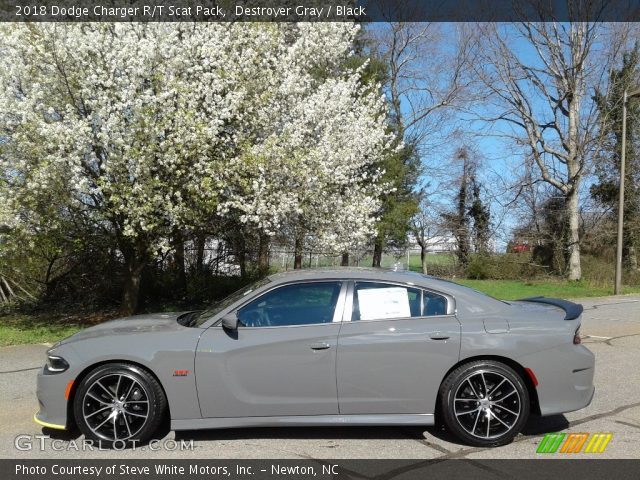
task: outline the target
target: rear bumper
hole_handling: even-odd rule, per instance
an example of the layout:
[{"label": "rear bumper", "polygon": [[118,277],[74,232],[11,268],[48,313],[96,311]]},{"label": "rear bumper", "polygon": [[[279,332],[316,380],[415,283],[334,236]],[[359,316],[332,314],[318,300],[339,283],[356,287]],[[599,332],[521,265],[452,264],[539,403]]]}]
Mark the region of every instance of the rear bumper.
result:
[{"label": "rear bumper", "polygon": [[583,345],[568,344],[555,347],[551,349],[518,358],[519,363],[527,368],[531,368],[537,377],[539,383],[536,389],[541,413],[544,416],[565,413],[585,408],[591,403],[595,392],[593,381],[595,368],[595,355]]}]

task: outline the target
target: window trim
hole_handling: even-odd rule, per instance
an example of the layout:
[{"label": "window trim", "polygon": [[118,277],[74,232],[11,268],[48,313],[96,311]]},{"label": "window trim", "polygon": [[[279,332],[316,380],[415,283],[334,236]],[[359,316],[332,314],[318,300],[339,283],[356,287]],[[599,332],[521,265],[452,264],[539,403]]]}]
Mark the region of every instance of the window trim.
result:
[{"label": "window trim", "polygon": [[[201,328],[221,327],[222,317],[238,310],[248,303],[274,289],[293,284],[332,282],[340,282],[342,286],[334,314],[333,321],[328,323],[266,327],[241,327],[245,329],[290,328],[329,325],[336,323],[351,322],[354,286],[356,282],[383,283],[424,290],[444,297],[447,301],[447,311],[446,315],[417,317],[407,317],[414,319],[445,318],[457,315],[456,300],[454,296],[440,291],[411,282],[405,282],[385,279],[357,278],[346,276],[313,279],[295,280],[279,283],[270,283],[251,293],[249,298],[243,298],[237,303],[220,312],[202,324]],[[399,319],[378,319],[376,320],[360,320],[356,322],[378,322],[384,320],[401,320]]]},{"label": "window trim", "polygon": [[[238,329],[247,330],[259,330],[279,328],[289,328],[306,327],[328,325],[333,325],[340,322],[343,317],[343,312],[347,295],[346,293],[348,281],[343,279],[310,279],[299,281],[292,281],[275,285],[255,296],[248,299],[237,305],[232,307],[227,313],[233,312],[237,315],[239,310],[251,303],[258,300],[265,295],[277,289],[293,285],[320,283],[341,283],[340,290],[334,311],[333,317],[331,322],[315,323],[291,325],[269,326],[246,326],[238,321]],[[215,321],[215,326],[221,326],[221,318]]]},{"label": "window trim", "polygon": [[[364,323],[372,322],[391,321],[413,319],[431,319],[436,318],[451,317],[456,315],[455,299],[450,295],[416,284],[412,283],[384,280],[364,279],[350,279],[346,302],[343,317],[343,322]],[[428,292],[443,297],[446,302],[446,313],[439,315],[426,315],[405,317],[385,318],[361,320],[352,321],[353,307],[353,302],[355,294],[355,283],[373,283],[390,285],[416,289],[424,292]],[[421,294],[421,313],[424,307],[423,302],[423,297]]]}]

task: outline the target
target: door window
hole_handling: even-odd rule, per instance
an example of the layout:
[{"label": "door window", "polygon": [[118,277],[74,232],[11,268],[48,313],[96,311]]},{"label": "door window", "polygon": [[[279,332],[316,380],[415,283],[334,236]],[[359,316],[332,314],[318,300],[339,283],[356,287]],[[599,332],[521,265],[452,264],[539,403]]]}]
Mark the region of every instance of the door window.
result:
[{"label": "door window", "polygon": [[442,315],[446,314],[447,305],[445,297],[416,288],[390,284],[369,282],[356,282],[353,299],[352,321],[363,320],[375,320]]},{"label": "door window", "polygon": [[288,285],[270,291],[241,308],[238,312],[238,317],[240,324],[246,327],[272,327],[329,323],[333,321],[334,313],[341,287],[341,282],[313,282]]}]

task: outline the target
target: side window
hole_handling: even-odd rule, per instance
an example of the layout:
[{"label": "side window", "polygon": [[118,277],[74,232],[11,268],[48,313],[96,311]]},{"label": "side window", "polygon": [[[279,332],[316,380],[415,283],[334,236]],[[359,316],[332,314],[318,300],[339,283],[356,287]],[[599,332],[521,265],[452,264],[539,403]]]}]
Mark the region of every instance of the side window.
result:
[{"label": "side window", "polygon": [[447,305],[446,299],[439,295],[416,288],[390,284],[369,282],[356,282],[353,299],[352,321],[363,320],[375,320],[442,315],[446,315]]},{"label": "side window", "polygon": [[447,315],[447,302],[446,298],[440,295],[427,291],[423,291],[423,316]]},{"label": "side window", "polygon": [[246,327],[270,327],[330,323],[333,319],[334,313],[341,287],[341,282],[313,282],[288,285],[273,290],[263,295],[241,308],[238,312],[238,317],[240,324]]},{"label": "side window", "polygon": [[367,282],[356,282],[354,291],[352,315],[352,321],[396,318],[419,317],[421,314],[421,291],[418,289],[390,284]]}]

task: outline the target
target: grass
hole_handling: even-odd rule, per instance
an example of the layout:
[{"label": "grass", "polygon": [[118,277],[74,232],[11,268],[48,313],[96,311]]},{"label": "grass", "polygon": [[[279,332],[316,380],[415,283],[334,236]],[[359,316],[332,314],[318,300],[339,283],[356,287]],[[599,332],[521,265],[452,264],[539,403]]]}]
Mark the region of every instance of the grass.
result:
[{"label": "grass", "polygon": [[71,335],[77,332],[82,327],[73,324],[67,325],[58,323],[50,324],[28,315],[9,315],[0,317],[0,346],[54,342]]},{"label": "grass", "polygon": [[[613,294],[613,287],[601,287],[595,286],[586,281],[572,282],[560,280],[538,280],[534,281],[514,280],[483,280],[455,279],[456,282],[475,289],[497,298],[505,300],[514,300],[534,296],[544,296],[562,298],[578,298],[607,296]],[[640,293],[640,286],[624,286],[622,294]]]},{"label": "grass", "polygon": [[53,343],[71,335],[86,327],[97,324],[109,319],[114,318],[119,315],[114,311],[98,311],[100,312],[70,314],[61,312],[51,311],[52,312],[16,313],[0,313],[0,347],[4,346],[24,344]]}]

